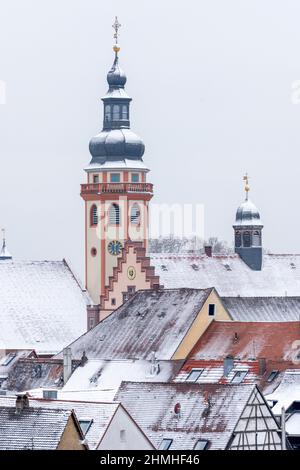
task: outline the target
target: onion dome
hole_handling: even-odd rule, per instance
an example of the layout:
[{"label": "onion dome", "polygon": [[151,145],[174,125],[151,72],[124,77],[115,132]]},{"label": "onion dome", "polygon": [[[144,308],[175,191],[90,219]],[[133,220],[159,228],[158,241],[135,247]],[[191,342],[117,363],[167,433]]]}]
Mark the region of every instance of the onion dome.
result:
[{"label": "onion dome", "polygon": [[89,148],[92,157],[91,164],[102,164],[108,161],[117,161],[126,159],[133,160],[141,160],[145,150],[144,144],[141,138],[130,129],[129,110],[131,99],[126,93],[124,89],[127,77],[119,65],[119,59],[118,55],[120,48],[117,43],[118,35],[118,29],[120,26],[117,20],[113,26],[116,31],[115,37],[116,43],[113,48],[115,55],[113,64],[107,75],[107,80],[109,88],[105,96],[102,98],[104,114],[103,125],[102,131],[90,139]]},{"label": "onion dome", "polygon": [[107,75],[107,81],[109,85],[110,88],[115,88],[113,87],[120,88],[124,88],[127,78],[125,74],[119,65],[119,59],[117,54],[116,54],[114,62],[110,70]]},{"label": "onion dome", "polygon": [[256,225],[254,226],[261,225],[260,215],[257,208],[256,207],[249,199],[246,199],[238,208],[236,214],[236,215],[235,225],[245,225],[249,226]]}]

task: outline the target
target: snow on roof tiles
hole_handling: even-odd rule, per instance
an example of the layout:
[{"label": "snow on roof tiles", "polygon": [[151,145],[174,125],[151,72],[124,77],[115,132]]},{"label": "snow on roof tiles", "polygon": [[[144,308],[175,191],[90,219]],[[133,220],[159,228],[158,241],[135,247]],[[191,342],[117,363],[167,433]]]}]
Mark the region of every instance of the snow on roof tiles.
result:
[{"label": "snow on roof tiles", "polygon": [[20,414],[16,414],[15,410],[15,406],[0,406],[0,450],[55,450],[60,442],[63,432],[72,413],[72,410],[57,409],[33,408],[30,407],[22,410]]},{"label": "snow on roof tiles", "polygon": [[234,321],[255,322],[295,322],[300,320],[300,297],[288,297],[285,296],[281,297],[223,297],[222,300],[224,305],[227,309],[232,317]]},{"label": "snow on roof tiles", "polygon": [[278,361],[291,361],[295,359],[300,349],[295,348],[295,343],[299,338],[299,322],[280,322],[276,323],[264,322],[225,322],[213,321],[201,337],[190,354],[188,360],[213,359],[223,359],[228,356],[244,360],[263,358],[267,360]]},{"label": "snow on roof tiles", "polygon": [[[198,439],[208,439],[211,443],[211,449],[225,449],[242,412],[255,386],[251,385],[232,385],[177,383],[143,383],[123,382],[115,398],[122,403],[157,448],[163,439],[174,439],[169,450],[189,450],[193,449]],[[178,402],[181,406],[181,411],[179,419],[174,412],[174,407]],[[210,406],[205,403],[205,392],[209,400]]]},{"label": "snow on roof tiles", "polygon": [[166,288],[176,288],[181,287],[202,288],[215,287],[220,296],[246,296],[250,297],[259,296],[300,296],[300,255],[280,255],[266,254],[263,258],[263,266],[261,271],[251,270],[241,259],[238,255],[214,255],[210,257],[203,255],[199,256],[193,255],[163,254],[151,254],[151,263],[155,268],[155,274],[160,276],[160,283]]},{"label": "snow on roof tiles", "polygon": [[[284,374],[282,379],[279,385],[274,392],[268,395],[265,395],[266,400],[271,401],[277,402],[272,410],[275,415],[281,415],[281,410],[283,406],[287,411],[294,401],[300,402],[300,370],[287,370]],[[300,429],[299,429],[297,434],[300,434]]]},{"label": "snow on roof tiles", "polygon": [[138,291],[134,296],[97,325],[70,345],[73,358],[80,358],[84,350],[88,358],[109,359],[149,359],[154,351],[158,359],[163,360],[171,359],[177,348],[189,329],[212,289],[199,290],[193,289],[172,289],[170,290],[146,290]]},{"label": "snow on roof tiles", "polygon": [[76,369],[63,388],[61,393],[72,392],[74,397],[81,394],[83,398],[87,395],[85,392],[90,391],[92,399],[98,398],[113,400],[114,397],[122,381],[148,381],[152,382],[156,381],[165,382],[171,381],[179,371],[184,361],[159,361],[159,366],[157,365],[152,369],[153,365],[151,361],[141,360],[110,360],[112,361],[94,359],[90,359],[84,366]]},{"label": "snow on roof tiles", "polygon": [[34,349],[39,352],[55,353],[79,336],[86,330],[86,304],[89,298],[82,289],[65,261],[39,261],[35,262],[29,261],[5,261],[0,263],[0,349]]},{"label": "snow on roof tiles", "polygon": [[[120,404],[116,402],[106,403],[65,400],[50,400],[38,399],[29,397],[29,403],[33,410],[42,408],[51,411],[54,409],[74,411],[78,421],[83,420],[93,420],[85,436],[88,442],[89,449],[96,449]],[[0,396],[0,407],[9,406],[13,407],[15,403],[15,398],[11,397]]]}]

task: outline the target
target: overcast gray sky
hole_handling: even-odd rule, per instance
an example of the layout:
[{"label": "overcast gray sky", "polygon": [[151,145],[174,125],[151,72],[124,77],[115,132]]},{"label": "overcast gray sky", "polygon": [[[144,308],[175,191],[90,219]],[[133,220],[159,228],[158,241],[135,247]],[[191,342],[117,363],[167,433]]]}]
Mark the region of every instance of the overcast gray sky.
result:
[{"label": "overcast gray sky", "polygon": [[81,275],[83,258],[84,220],[83,203],[79,196],[80,183],[85,181],[84,166],[89,162],[88,141],[100,129],[102,122],[102,106],[99,98],[107,91],[106,74],[113,62],[111,25],[117,14],[122,25],[120,40],[121,47],[120,62],[128,77],[127,91],[133,99],[131,115],[132,129],[142,136],[146,145],[144,161],[152,169],[148,179],[155,184],[155,202],[203,203],[205,207],[205,236],[216,235],[231,242],[233,221],[237,206],[243,200],[242,175],[247,170],[251,177],[251,198],[260,210],[264,225],[264,245],[274,252],[300,252],[298,202],[300,139],[300,105],[291,103],[292,84],[300,78],[300,0],[188,0],[184,2],[172,0],[126,0],[115,1],[81,0],[0,0],[0,79],[7,83],[6,105],[0,105],[0,225],[7,228],[8,247],[16,259],[70,259]]}]

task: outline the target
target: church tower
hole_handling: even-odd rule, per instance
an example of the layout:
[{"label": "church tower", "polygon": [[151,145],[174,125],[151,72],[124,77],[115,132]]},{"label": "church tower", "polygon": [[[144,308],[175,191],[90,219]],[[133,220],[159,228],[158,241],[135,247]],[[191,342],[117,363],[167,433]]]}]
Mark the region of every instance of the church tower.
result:
[{"label": "church tower", "polygon": [[237,210],[235,224],[233,225],[235,237],[235,251],[252,270],[262,270],[262,232],[263,226],[260,219],[260,215],[256,207],[249,199],[248,194],[250,190],[247,173],[244,177],[245,185],[245,201],[241,204]]},{"label": "church tower", "polygon": [[[113,64],[107,75],[109,89],[103,99],[103,126],[102,131],[90,140],[89,148],[92,158],[89,165],[85,169],[87,176],[87,182],[81,185],[81,196],[85,203],[85,269],[86,287],[95,305],[99,304],[110,280],[118,268],[118,260],[122,255],[123,248],[128,241],[137,242],[141,249],[147,250],[148,236],[148,204],[153,195],[153,185],[146,181],[148,170],[142,159],[145,148],[144,143],[130,128],[130,107],[131,99],[125,92],[126,76],[119,64],[119,55],[118,34],[120,25],[116,17],[113,27],[115,31],[114,60]],[[136,275],[133,267],[128,273],[128,280]]]}]

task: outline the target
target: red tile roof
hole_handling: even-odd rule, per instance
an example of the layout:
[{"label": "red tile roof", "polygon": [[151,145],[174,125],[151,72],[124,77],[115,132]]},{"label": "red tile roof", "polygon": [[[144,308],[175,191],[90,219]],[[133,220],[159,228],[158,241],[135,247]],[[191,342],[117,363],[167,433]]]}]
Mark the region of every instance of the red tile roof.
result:
[{"label": "red tile roof", "polygon": [[298,363],[297,354],[299,354],[299,345],[297,342],[300,338],[300,322],[219,322],[213,321],[192,350],[189,356],[189,360],[211,359],[218,360],[230,355],[237,359],[244,360],[263,358],[275,361],[294,361]]}]

